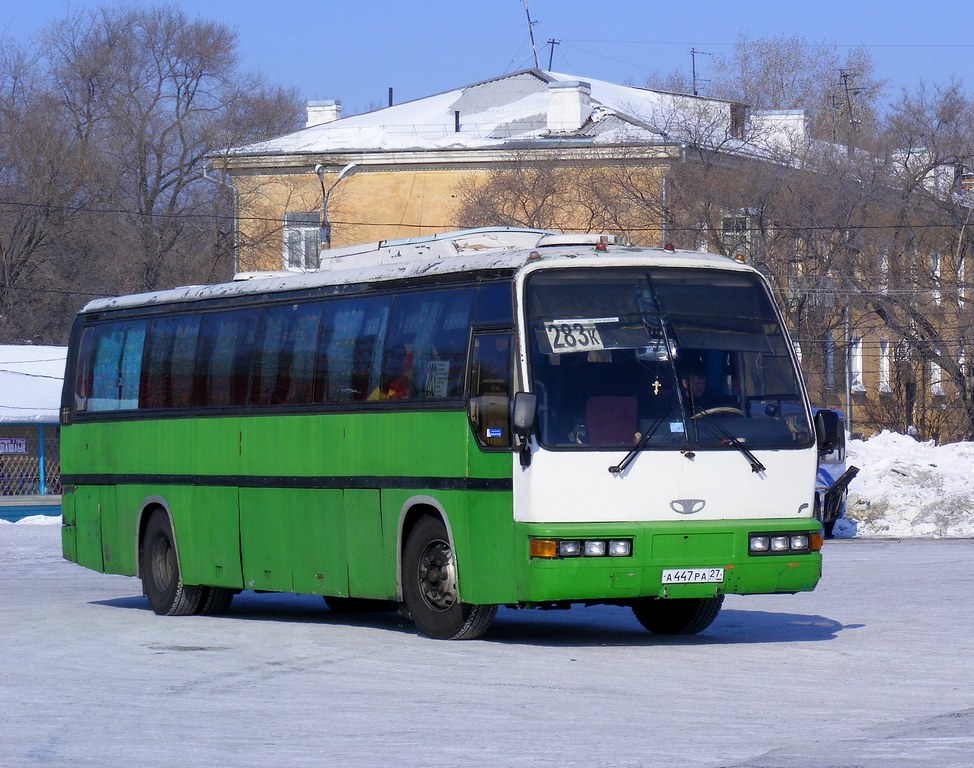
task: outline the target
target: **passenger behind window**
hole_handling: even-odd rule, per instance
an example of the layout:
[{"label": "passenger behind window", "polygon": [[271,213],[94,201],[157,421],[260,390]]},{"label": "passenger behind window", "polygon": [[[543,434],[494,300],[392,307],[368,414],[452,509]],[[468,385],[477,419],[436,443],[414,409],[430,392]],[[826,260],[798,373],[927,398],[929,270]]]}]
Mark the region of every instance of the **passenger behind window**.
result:
[{"label": "passenger behind window", "polygon": [[412,345],[400,344],[391,349],[387,360],[386,371],[395,373],[382,386],[378,386],[373,390],[368,399],[374,401],[392,399],[407,399],[412,396],[413,356]]}]

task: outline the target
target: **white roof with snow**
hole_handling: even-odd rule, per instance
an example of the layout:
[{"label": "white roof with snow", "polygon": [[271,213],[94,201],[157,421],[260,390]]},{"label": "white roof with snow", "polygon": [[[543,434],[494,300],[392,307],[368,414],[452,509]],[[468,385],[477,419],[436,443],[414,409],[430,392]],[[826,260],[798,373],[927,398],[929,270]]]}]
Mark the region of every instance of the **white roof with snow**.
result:
[{"label": "white roof with snow", "polygon": [[25,423],[57,423],[58,419],[67,348],[56,346],[0,345],[0,424]]},{"label": "white roof with snow", "polygon": [[[512,143],[564,141],[596,145],[676,142],[688,140],[687,125],[700,125],[702,120],[726,130],[730,127],[732,102],[616,84],[595,79],[531,69],[513,73],[424,98],[302,129],[284,136],[233,149],[230,155],[267,155],[334,152],[364,152],[418,150],[477,149],[506,146]],[[582,125],[561,129],[549,120],[553,92],[580,82],[591,87]],[[688,114],[700,118],[688,122]]]}]

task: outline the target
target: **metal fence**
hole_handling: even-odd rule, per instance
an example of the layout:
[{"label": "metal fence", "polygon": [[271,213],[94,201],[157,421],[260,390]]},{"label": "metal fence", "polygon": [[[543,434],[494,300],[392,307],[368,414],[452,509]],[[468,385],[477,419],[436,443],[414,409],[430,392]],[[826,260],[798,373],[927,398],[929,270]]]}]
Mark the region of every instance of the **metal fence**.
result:
[{"label": "metal fence", "polygon": [[59,429],[56,424],[18,426],[0,425],[0,497],[61,494],[60,472]]}]

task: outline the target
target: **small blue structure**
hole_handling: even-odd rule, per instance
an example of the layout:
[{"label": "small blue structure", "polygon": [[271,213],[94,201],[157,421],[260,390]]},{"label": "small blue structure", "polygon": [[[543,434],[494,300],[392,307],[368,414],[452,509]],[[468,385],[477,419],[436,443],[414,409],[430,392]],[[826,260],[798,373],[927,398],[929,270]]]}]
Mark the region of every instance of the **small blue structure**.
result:
[{"label": "small blue structure", "polygon": [[34,515],[59,515],[61,502],[59,432],[58,416],[65,364],[66,348],[49,346],[0,345],[0,519],[11,521]]}]

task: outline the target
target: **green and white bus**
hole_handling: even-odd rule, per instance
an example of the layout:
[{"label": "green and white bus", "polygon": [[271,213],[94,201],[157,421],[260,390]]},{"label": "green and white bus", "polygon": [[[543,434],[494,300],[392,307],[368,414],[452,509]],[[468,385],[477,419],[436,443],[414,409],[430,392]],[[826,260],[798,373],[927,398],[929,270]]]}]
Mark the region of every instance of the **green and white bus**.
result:
[{"label": "green and white bus", "polygon": [[813,510],[818,455],[835,437],[835,422],[822,413],[814,424],[791,343],[764,277],[747,266],[708,254],[629,248],[611,236],[563,235],[536,230],[484,229],[335,250],[317,273],[243,275],[234,282],[92,301],[80,311],[72,331],[62,406],[63,555],[95,571],[138,576],[151,607],[159,614],[221,613],[242,590],[320,594],[335,611],[398,605],[420,631],[433,638],[470,639],[488,630],[498,606],[550,608],[584,604],[628,605],[645,628],[658,633],[696,633],[713,622],[725,595],[812,591],[821,575],[822,530]]}]

